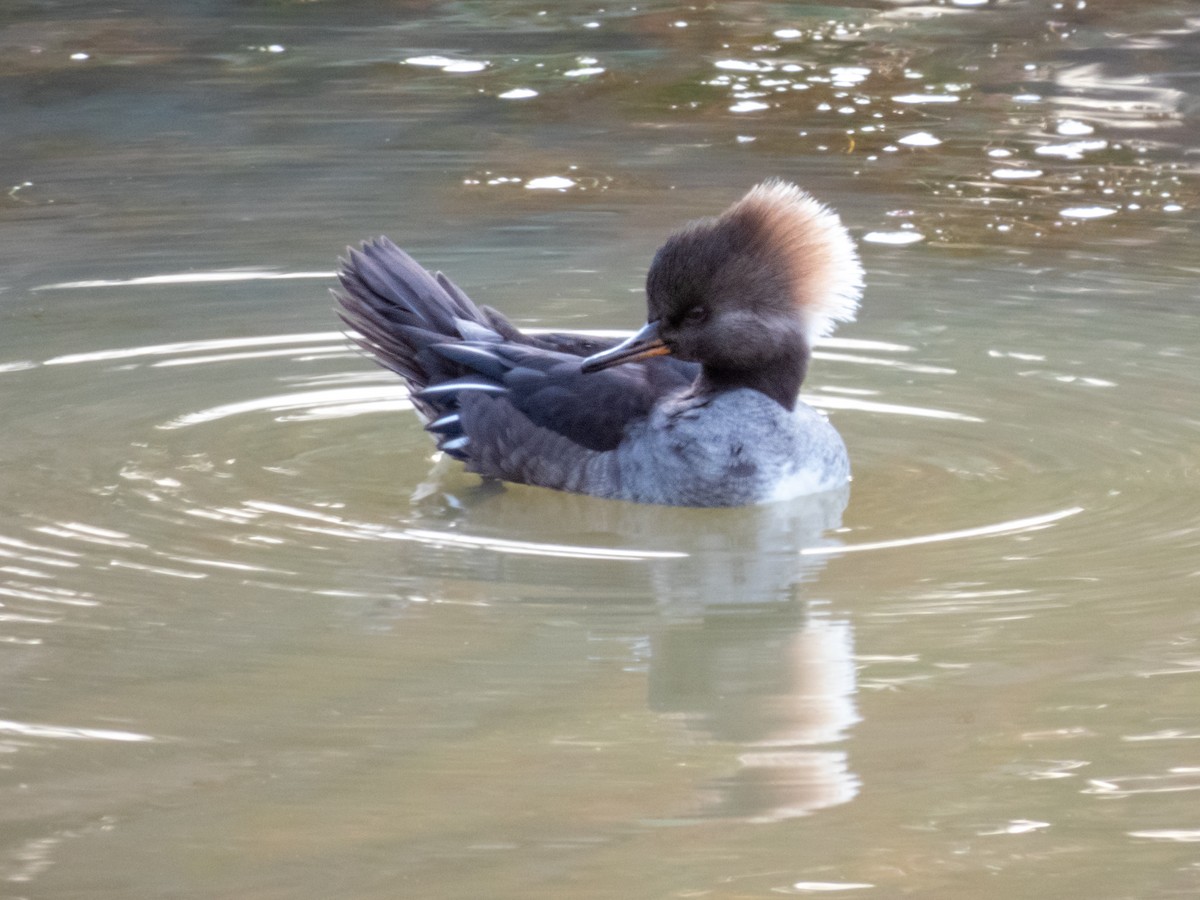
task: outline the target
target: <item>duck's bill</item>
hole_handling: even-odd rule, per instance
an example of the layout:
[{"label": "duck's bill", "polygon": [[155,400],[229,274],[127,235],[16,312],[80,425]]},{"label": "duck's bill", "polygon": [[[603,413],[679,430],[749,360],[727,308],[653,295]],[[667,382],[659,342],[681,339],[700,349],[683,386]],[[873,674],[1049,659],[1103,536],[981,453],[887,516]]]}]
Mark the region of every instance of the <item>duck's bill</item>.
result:
[{"label": "duck's bill", "polygon": [[671,350],[658,334],[658,322],[648,322],[637,333],[616,346],[588,357],[581,364],[583,373],[592,373],[618,365],[658,356],[670,354]]}]

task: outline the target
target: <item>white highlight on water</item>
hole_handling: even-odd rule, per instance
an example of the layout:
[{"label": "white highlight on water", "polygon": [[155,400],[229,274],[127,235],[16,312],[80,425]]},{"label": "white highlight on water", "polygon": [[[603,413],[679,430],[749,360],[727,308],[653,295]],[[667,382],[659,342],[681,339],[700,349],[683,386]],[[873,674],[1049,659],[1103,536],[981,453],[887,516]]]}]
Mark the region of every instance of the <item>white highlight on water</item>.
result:
[{"label": "white highlight on water", "polygon": [[1084,512],[1084,507],[1071,507],[1051,513],[978,527],[891,540],[841,546],[828,546],[804,548],[799,552],[803,556],[834,555],[845,553],[897,548],[976,537],[1012,534],[1044,528],[1058,521]]}]

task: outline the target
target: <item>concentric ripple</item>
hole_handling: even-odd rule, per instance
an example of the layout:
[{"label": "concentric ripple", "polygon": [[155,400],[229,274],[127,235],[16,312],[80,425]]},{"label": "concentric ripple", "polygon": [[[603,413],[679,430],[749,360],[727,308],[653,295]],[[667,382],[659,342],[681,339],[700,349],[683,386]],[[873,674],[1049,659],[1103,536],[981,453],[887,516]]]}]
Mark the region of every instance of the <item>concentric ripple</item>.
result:
[{"label": "concentric ripple", "polygon": [[[845,527],[841,525],[845,497],[746,510],[696,511],[634,506],[517,487],[489,490],[449,461],[437,460],[400,383],[359,358],[339,332],[330,331],[185,341],[85,351],[5,364],[4,380],[31,395],[55,389],[83,401],[116,393],[131,398],[102,436],[40,489],[45,502],[12,521],[1,540],[4,641],[37,642],[40,627],[58,623],[73,610],[113,601],[110,584],[133,577],[160,590],[192,583],[250,582],[268,590],[384,599],[427,597],[426,578],[452,578],[460,586],[445,597],[490,603],[497,582],[559,591],[572,578],[670,602],[714,590],[755,601],[780,596],[844,553],[907,551],[915,547],[1035,533],[1085,512],[1085,505],[1055,495],[1015,516],[979,508],[955,515],[914,516],[891,507],[890,493],[874,489],[898,469],[917,476],[930,509],[953,508],[964,483],[985,482],[1020,455],[1016,447],[994,446],[981,458],[982,432],[1016,411],[998,406],[985,416],[966,411],[944,390],[959,375],[956,366],[930,361],[911,345],[857,338],[830,339],[817,350],[821,380],[805,399],[832,412],[853,449],[859,474]],[[41,415],[33,402],[24,409],[25,424],[36,430]],[[719,521],[719,541],[695,526]],[[872,440],[871,435],[907,435],[911,441]],[[997,354],[1017,367],[1038,361]],[[68,505],[65,498],[83,495],[88,502]],[[908,388],[896,394],[880,384]]]}]

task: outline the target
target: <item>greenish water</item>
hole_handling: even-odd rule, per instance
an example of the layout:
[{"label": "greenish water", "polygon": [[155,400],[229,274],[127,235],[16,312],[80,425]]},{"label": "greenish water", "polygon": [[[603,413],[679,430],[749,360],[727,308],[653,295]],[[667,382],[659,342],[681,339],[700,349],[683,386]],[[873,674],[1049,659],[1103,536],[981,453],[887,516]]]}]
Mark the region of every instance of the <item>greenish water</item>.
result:
[{"label": "greenish water", "polygon": [[[770,897],[795,894],[938,898],[1191,898],[1200,890],[1200,437],[1196,254],[1200,19],[1191,3],[672,4],[287,2],[96,5],[23,1],[0,12],[0,615],[0,897]],[[838,208],[860,243],[869,280],[862,316],[819,349],[805,391],[845,435],[856,473],[850,496],[741,510],[661,510],[518,487],[490,491],[434,453],[396,380],[356,355],[337,331],[327,291],[341,247],[382,232],[526,327],[632,328],[641,322],[644,267],[671,227],[714,212],[769,175],[793,178]]]}]

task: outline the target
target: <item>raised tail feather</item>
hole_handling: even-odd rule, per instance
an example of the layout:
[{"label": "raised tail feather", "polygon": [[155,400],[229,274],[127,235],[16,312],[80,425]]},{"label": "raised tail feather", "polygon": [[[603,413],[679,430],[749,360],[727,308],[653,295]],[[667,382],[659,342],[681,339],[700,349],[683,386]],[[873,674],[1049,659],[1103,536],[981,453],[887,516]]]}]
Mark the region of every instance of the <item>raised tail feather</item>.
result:
[{"label": "raised tail feather", "polygon": [[[522,333],[497,311],[477,305],[442,273],[431,273],[384,236],[347,249],[338,273],[341,288],[334,290],[340,318],[351,330],[351,338],[381,364],[406,380],[413,403],[441,450],[469,462],[468,440],[458,413],[464,391],[499,397],[509,392],[511,377],[524,378],[523,385],[540,376],[537,370],[555,362],[538,351],[549,351],[573,358],[602,349],[607,342],[556,335],[535,338]],[[534,369],[528,368],[528,353],[534,353]]]},{"label": "raised tail feather", "polygon": [[384,236],[364,243],[361,249],[348,248],[338,275],[342,289],[333,291],[340,307],[337,315],[358,334],[353,339],[382,365],[402,375],[415,393],[435,383],[465,374],[460,368],[439,355],[426,352],[431,345],[445,341],[501,339],[481,310],[443,274],[432,275]]},{"label": "raised tail feather", "polygon": [[465,363],[461,353],[446,352],[447,346],[464,347],[460,342],[488,343],[503,340],[492,319],[441,273],[431,274],[384,236],[364,243],[360,249],[349,248],[337,274],[342,288],[334,291],[340,319],[354,332],[350,337],[381,365],[399,374],[408,384],[414,404],[443,450],[462,458],[463,435],[456,422],[457,391],[470,387],[490,393],[503,393],[500,382],[480,371],[480,366]]}]

